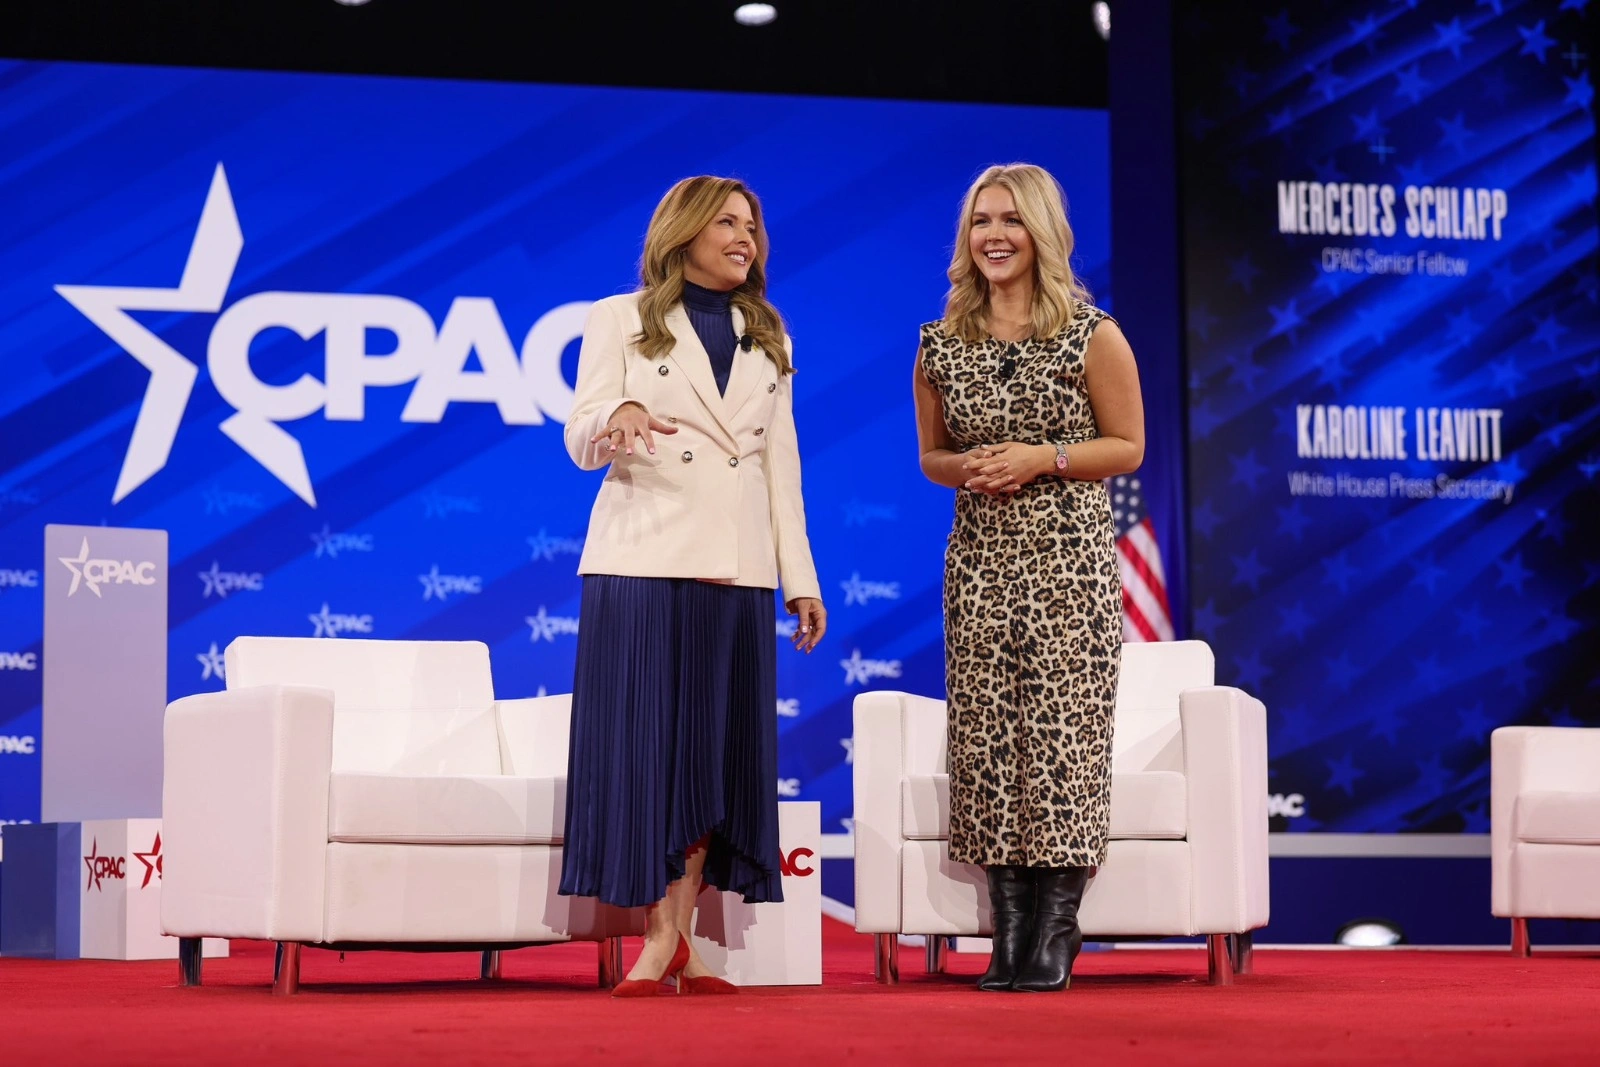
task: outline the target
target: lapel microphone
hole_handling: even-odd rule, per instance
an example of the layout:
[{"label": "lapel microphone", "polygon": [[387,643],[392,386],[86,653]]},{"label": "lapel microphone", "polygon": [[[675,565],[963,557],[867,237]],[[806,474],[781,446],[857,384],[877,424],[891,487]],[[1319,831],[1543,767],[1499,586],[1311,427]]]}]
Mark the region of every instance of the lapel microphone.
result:
[{"label": "lapel microphone", "polygon": [[1008,346],[1006,355],[999,364],[997,372],[999,379],[1003,381],[1008,381],[1014,376],[1016,369],[1016,358],[1020,351],[1017,344],[1013,343]]},{"label": "lapel microphone", "polygon": [[750,334],[745,332],[738,340],[738,344],[741,350],[747,353],[753,349],[754,345],[754,337]]}]

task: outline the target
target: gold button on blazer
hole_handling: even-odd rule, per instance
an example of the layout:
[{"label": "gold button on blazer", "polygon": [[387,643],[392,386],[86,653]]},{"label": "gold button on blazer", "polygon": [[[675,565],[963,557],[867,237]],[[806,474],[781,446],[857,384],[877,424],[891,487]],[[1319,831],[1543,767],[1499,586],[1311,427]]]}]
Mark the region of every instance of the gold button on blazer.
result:
[{"label": "gold button on blazer", "polygon": [[[633,341],[641,329],[637,293],[602,299],[591,308],[582,340],[573,409],[565,428],[565,443],[574,463],[587,471],[609,466],[594,506],[578,573],[702,579],[753,587],[782,588],[785,601],[821,596],[806,531],[797,440],[792,410],[792,378],[781,375],[761,347],[735,353],[725,396],[718,392],[709,359],[681,305],[665,319],[677,342],[671,352],[654,360],[640,354]],[[632,455],[589,440],[605,430],[618,407],[638,402],[656,419],[676,426],[676,435],[657,434],[654,456],[636,438]],[[742,314],[733,309],[734,334],[743,335]]]}]

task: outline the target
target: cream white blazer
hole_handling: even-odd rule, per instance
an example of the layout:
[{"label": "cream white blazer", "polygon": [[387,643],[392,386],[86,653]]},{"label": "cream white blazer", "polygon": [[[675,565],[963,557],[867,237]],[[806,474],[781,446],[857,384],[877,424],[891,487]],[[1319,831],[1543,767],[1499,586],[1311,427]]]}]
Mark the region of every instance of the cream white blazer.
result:
[{"label": "cream white blazer", "polygon": [[[736,352],[725,396],[718,391],[709,358],[680,305],[665,320],[677,343],[669,354],[653,360],[639,353],[632,339],[640,332],[639,293],[606,298],[592,305],[583,334],[573,409],[565,428],[565,445],[574,462],[585,471],[609,467],[593,508],[578,573],[715,580],[745,586],[783,589],[784,601],[821,596],[806,532],[790,376],[782,376],[761,348]],[[632,456],[589,441],[606,427],[618,407],[639,402],[655,419],[677,427],[677,434],[655,434],[656,455],[650,455],[636,438]],[[743,336],[743,317],[736,307],[733,312],[734,334]]]}]

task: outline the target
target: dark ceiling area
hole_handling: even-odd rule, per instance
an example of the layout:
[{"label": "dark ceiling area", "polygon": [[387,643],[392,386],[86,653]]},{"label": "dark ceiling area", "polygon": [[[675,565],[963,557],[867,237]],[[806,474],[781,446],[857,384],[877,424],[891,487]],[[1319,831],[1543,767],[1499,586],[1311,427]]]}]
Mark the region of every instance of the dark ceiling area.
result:
[{"label": "dark ceiling area", "polygon": [[1094,27],[1090,0],[969,0],[960,3],[875,0],[774,0],[778,18],[763,27],[736,24],[730,0],[664,0],[658,3],[548,0],[374,0],[354,5],[328,0],[7,0],[0,8],[0,55],[16,58],[696,89],[1105,108],[1107,101],[1107,46]]}]

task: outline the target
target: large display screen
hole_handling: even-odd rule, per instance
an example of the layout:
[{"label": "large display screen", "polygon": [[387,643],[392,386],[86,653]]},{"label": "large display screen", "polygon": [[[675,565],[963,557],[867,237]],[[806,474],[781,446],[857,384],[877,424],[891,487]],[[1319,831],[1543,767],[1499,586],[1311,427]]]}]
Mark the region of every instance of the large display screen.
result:
[{"label": "large display screen", "polygon": [[[918,323],[939,317],[960,195],[982,166],[1025,159],[1052,169],[1067,189],[1086,278],[1105,304],[1109,247],[1106,115],[1092,111],[18,62],[0,64],[0,369],[0,820],[38,819],[42,573],[45,522],[163,528],[171,532],[170,696],[222,687],[224,647],[238,634],[485,640],[498,694],[512,697],[570,690],[579,587],[575,569],[599,475],[577,471],[560,441],[586,306],[632,286],[648,215],[671,182],[696,172],[740,175],[763,197],[772,239],[771,295],[792,327],[807,509],[832,632],[810,658],[780,648],[780,795],[821,801],[826,833],[849,829],[851,698],[867,686],[943,695],[940,573],[952,499],[919,475],[909,390]],[[50,650],[95,670],[95,649]]]},{"label": "large display screen", "polygon": [[1274,814],[1286,830],[1488,832],[1490,731],[1506,724],[1600,725],[1595,687],[1600,641],[1600,282],[1597,278],[1595,125],[1582,5],[1552,1],[1294,6],[1239,21],[1199,7],[1187,16],[1182,75],[1194,629],[1218,650],[1220,677],[1262,695],[1268,708]]}]

